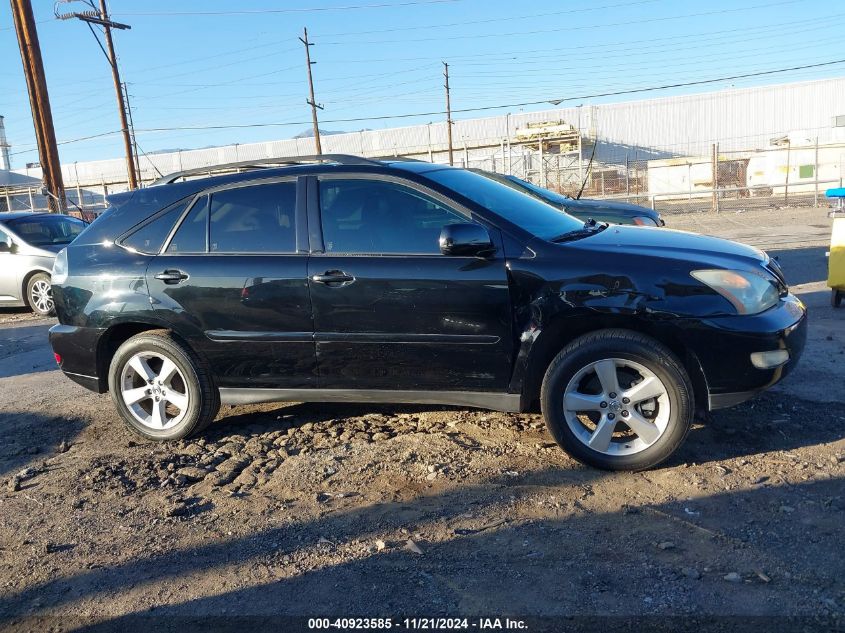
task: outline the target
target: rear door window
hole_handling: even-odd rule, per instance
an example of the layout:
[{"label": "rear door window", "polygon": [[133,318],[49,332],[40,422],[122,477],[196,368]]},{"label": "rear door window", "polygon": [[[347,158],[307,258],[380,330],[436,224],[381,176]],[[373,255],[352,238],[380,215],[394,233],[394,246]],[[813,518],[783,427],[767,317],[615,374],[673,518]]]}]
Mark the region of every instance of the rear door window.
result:
[{"label": "rear door window", "polygon": [[207,253],[208,217],[208,196],[202,196],[191,209],[177,230],[166,249],[166,253]]},{"label": "rear door window", "polygon": [[215,192],[210,195],[209,253],[296,253],[295,209],[296,205],[296,182],[285,182],[241,187]]}]

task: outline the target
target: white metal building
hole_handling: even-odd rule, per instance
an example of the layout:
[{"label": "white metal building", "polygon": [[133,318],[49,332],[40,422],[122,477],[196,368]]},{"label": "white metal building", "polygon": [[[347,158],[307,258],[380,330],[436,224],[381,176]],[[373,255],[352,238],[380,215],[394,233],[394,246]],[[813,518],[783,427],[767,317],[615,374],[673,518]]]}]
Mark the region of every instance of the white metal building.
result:
[{"label": "white metal building", "polygon": [[[603,105],[591,105],[456,121],[453,130],[456,164],[474,164],[503,171],[516,153],[527,151],[517,146],[517,130],[531,123],[560,122],[574,126],[586,140],[597,141],[595,161],[605,164],[622,164],[632,161],[709,155],[713,143],[719,142],[719,152],[746,151],[767,147],[773,138],[798,131],[822,144],[845,140],[845,77],[722,91]],[[347,153],[367,156],[406,155],[445,163],[447,146],[445,122],[324,136],[322,140],[324,153]],[[314,142],[310,137],[141,156],[142,181],[154,180],[158,175],[151,162],[163,173],[233,161],[314,154]],[[75,186],[100,189],[104,184],[111,191],[126,188],[125,161],[119,158],[62,165],[66,185],[70,193]],[[41,178],[39,169],[18,170],[20,174]]]}]

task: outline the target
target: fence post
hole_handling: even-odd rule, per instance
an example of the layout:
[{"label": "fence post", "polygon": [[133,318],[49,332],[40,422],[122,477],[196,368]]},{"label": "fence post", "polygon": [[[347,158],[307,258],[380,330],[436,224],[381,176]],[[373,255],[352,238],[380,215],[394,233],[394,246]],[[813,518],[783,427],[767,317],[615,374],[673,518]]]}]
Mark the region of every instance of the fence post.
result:
[{"label": "fence post", "polygon": [[562,173],[560,161],[561,156],[558,153],[556,158],[557,180],[557,192],[563,192],[562,185]]},{"label": "fence post", "polygon": [[819,136],[815,137],[814,160],[814,207],[818,208],[818,195],[819,191],[818,187],[819,181],[819,172],[818,174],[819,166],[818,154],[819,148],[818,141],[818,137]]},{"label": "fence post", "polygon": [[629,155],[626,151],[625,166],[625,170],[626,192],[626,202],[630,202],[630,185],[629,168],[630,170],[629,163]]},{"label": "fence post", "polygon": [[692,162],[687,160],[688,172],[688,201],[692,202],[691,201],[692,197],[692,185],[691,170]]},{"label": "fence post", "polygon": [[712,146],[712,185],[713,189],[712,198],[712,209],[715,213],[719,211],[718,192],[718,143],[714,143]]},{"label": "fence post", "polygon": [[32,189],[28,187],[27,190],[29,201],[29,205],[31,210],[35,210],[34,200],[33,196]]},{"label": "fence post", "polygon": [[546,182],[546,176],[544,158],[544,153],[543,140],[541,137],[539,140],[539,157],[540,179],[540,186],[545,188],[547,183]]},{"label": "fence post", "polygon": [[785,176],[784,199],[784,205],[788,204],[788,196],[789,176],[790,170],[791,148],[791,143],[789,139],[787,139],[787,152],[786,171]]},{"label": "fence post", "polygon": [[5,188],[5,197],[6,201],[7,211],[12,211],[11,201],[8,188]]},{"label": "fence post", "polygon": [[512,175],[512,160],[511,145],[510,124],[509,126],[510,113],[506,113],[506,130],[507,152],[508,157],[507,162],[506,172],[508,175]]}]

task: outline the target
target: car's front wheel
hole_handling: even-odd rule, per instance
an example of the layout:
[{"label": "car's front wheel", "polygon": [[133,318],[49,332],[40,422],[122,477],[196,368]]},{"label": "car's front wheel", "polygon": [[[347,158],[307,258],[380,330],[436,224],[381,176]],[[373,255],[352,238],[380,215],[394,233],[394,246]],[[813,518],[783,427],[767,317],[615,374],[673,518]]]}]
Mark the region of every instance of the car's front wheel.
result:
[{"label": "car's front wheel", "polygon": [[26,300],[30,308],[36,313],[41,316],[52,316],[55,312],[50,275],[46,273],[37,273],[28,280],[26,290]]},{"label": "car's front wheel", "polygon": [[181,439],[200,432],[212,422],[220,407],[219,394],[206,364],[186,345],[165,331],[156,330],[142,333],[129,339],[118,348],[111,362],[109,372],[109,388],[112,399],[119,413],[131,430],[147,438],[161,441]]},{"label": "car's front wheel", "polygon": [[579,461],[606,470],[642,470],[656,465],[671,455],[684,439],[691,425],[694,409],[691,383],[684,368],[671,351],[657,341],[637,333],[624,330],[604,330],[580,337],[566,346],[549,365],[542,387],[541,400],[543,413],[547,426],[558,444]]}]

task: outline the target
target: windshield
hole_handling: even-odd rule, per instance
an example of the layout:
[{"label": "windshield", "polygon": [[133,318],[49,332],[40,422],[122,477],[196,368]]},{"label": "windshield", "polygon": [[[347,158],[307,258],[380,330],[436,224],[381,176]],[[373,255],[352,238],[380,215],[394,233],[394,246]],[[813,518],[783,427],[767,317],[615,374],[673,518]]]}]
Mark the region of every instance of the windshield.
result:
[{"label": "windshield", "polygon": [[532,183],[525,181],[514,176],[508,176],[507,179],[518,186],[523,188],[545,200],[549,201],[555,204],[564,204],[570,201],[571,199],[559,193],[546,189],[540,187]]},{"label": "windshield", "polygon": [[8,226],[23,240],[28,244],[34,246],[63,245],[69,244],[86,226],[84,222],[73,217],[56,215],[38,215],[31,217],[22,217],[7,222]]},{"label": "windshield", "polygon": [[577,231],[583,228],[583,222],[528,194],[481,175],[461,169],[443,168],[426,171],[425,176],[488,209],[515,225],[542,239],[549,239],[571,231]]}]

